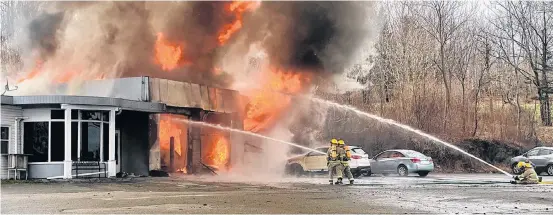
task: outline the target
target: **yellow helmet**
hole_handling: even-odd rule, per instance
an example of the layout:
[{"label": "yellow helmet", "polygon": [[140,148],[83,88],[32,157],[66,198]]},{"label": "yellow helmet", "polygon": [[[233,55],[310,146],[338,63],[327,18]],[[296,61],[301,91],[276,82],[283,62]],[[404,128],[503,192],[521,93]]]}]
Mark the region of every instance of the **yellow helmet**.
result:
[{"label": "yellow helmet", "polygon": [[517,169],[518,167],[519,169],[524,167],[525,168],[532,168],[532,164],[531,163],[521,162],[523,161],[519,162],[517,165]]},{"label": "yellow helmet", "polygon": [[340,139],[339,141],[338,139],[338,144],[340,145],[344,145],[345,144],[344,140]]},{"label": "yellow helmet", "polygon": [[333,144],[338,144],[338,140],[334,138],[332,139],[331,139],[330,143]]}]

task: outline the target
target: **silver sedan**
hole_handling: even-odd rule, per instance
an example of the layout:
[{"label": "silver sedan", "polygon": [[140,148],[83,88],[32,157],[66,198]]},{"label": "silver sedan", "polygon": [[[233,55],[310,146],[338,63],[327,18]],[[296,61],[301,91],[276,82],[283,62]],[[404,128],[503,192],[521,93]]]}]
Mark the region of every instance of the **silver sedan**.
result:
[{"label": "silver sedan", "polygon": [[387,150],[376,155],[371,161],[371,174],[381,174],[386,175],[393,174],[397,174],[401,176],[408,176],[409,173],[417,173],[419,176],[424,177],[434,170],[434,164],[431,157],[429,157],[419,152],[411,150]]}]

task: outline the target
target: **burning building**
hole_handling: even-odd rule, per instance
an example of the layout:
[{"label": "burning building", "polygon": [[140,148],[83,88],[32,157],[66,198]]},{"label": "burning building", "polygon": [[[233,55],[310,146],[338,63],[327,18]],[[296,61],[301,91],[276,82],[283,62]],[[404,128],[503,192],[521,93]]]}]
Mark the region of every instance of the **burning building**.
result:
[{"label": "burning building", "polygon": [[[150,170],[177,171],[189,173],[198,172],[206,168],[218,171],[232,170],[246,161],[241,153],[275,154],[272,158],[284,159],[286,149],[276,152],[257,139],[245,141],[229,133],[187,125],[186,120],[203,121],[291,140],[288,130],[290,120],[300,109],[292,106],[292,96],[311,92],[313,88],[331,80],[353,61],[353,56],[371,32],[368,23],[373,12],[372,2],[269,2],[253,1],[203,2],[57,2],[29,3],[30,13],[39,15],[22,19],[28,28],[19,35],[3,35],[3,47],[13,46],[14,53],[3,56],[3,71],[18,88],[2,100],[3,125],[8,127],[11,139],[9,153],[21,153],[43,148],[41,156],[31,156],[30,176],[60,176],[71,177],[71,162],[84,158],[108,162],[109,176],[121,171],[145,174]],[[37,145],[25,146],[30,129],[39,132],[28,140]],[[64,133],[60,138],[51,133],[63,124]],[[36,170],[56,166],[56,171]],[[100,118],[86,118],[91,111]],[[89,135],[95,135],[90,145],[87,141]],[[26,132],[25,124],[31,126]]]},{"label": "burning building", "polygon": [[[2,132],[9,138],[7,154],[29,154],[29,177],[34,178],[65,177],[70,178],[76,174],[74,163],[78,161],[98,161],[106,164],[107,176],[114,176],[119,172],[129,172],[142,175],[148,175],[150,171],[197,173],[203,170],[228,168],[232,164],[231,153],[239,153],[231,143],[240,144],[230,133],[189,126],[186,120],[205,121],[230,126],[241,130],[242,123],[238,115],[234,97],[239,96],[236,91],[214,88],[191,83],[144,77],[89,81],[82,86],[78,95],[62,95],[2,96]],[[106,84],[113,84],[117,87],[105,92]]]}]

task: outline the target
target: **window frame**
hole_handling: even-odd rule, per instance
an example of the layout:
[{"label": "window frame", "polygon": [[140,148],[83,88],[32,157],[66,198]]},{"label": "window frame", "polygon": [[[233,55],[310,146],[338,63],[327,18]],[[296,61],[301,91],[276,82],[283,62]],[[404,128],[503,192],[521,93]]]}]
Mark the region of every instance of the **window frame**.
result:
[{"label": "window frame", "polygon": [[[394,151],[385,151],[383,152],[382,152],[378,154],[374,157],[375,162],[376,161],[387,158],[391,158],[389,157],[391,153],[396,152]],[[382,155],[386,155],[386,157],[381,157],[379,156],[384,156]]]},{"label": "window frame", "polygon": [[52,162],[50,161],[51,145],[51,139],[50,137],[51,133],[50,120],[25,120],[21,122],[21,141],[21,150],[24,154],[25,150],[25,123],[37,123],[44,122],[48,123],[48,156],[47,161],[33,162],[29,162],[31,161],[27,162],[31,164],[50,163],[63,163],[61,162]]},{"label": "window frame", "polygon": [[[106,111],[104,110],[89,110],[73,109],[77,111],[78,111],[78,115],[77,119],[71,119],[71,122],[77,122],[78,127],[77,138],[78,141],[77,146],[77,161],[81,160],[82,140],[82,124],[83,122],[92,123],[100,123],[100,137],[99,135],[100,140],[99,145],[100,145],[99,154],[99,161],[102,162],[106,162],[102,160],[104,160],[103,145],[104,145],[103,140],[104,131],[103,133],[104,122],[105,123],[109,126],[109,121],[105,121],[104,119],[104,115],[102,112]],[[100,112],[100,119],[98,120],[87,120],[89,119],[83,120],[82,117],[82,111],[93,112]],[[109,113],[108,116],[109,118]]]},{"label": "window frame", "polygon": [[[549,155],[553,153],[553,150],[548,149],[544,148],[542,150],[541,148],[536,156],[545,156]],[[545,152],[543,155],[542,152]]]},{"label": "window frame", "polygon": [[11,126],[3,125],[1,125],[0,128],[7,128],[8,130],[7,135],[8,135],[7,139],[2,139],[0,136],[0,145],[2,141],[7,141],[7,151],[5,153],[1,153],[2,155],[9,154],[10,150],[9,152],[10,146],[11,130]]},{"label": "window frame", "polygon": [[[537,156],[539,154],[540,150],[541,149],[533,149],[529,151],[526,153],[526,156]],[[531,152],[535,152],[535,154],[534,155],[530,155]]]},{"label": "window frame", "polygon": [[[109,119],[109,112],[108,110],[98,110],[78,109],[72,109],[72,111],[77,111],[78,118],[76,119],[69,118],[71,123],[76,122],[78,125],[77,146],[77,159],[76,161],[80,160],[81,151],[82,147],[82,122],[89,122],[100,123],[100,162],[108,162],[103,160],[104,156],[110,156],[108,155],[104,155],[103,150],[103,134],[104,136],[103,129],[104,125],[109,127],[109,120],[104,120],[104,116],[103,112],[107,111],[108,113],[107,115]],[[47,118],[34,119],[32,118],[23,120],[21,123],[21,151],[25,152],[23,138],[25,134],[24,123],[31,122],[48,122],[48,157],[47,161],[43,162],[29,162],[29,164],[49,164],[62,163],[65,161],[52,161],[52,157],[51,152],[52,148],[51,146],[52,136],[52,132],[51,128],[52,122],[65,122],[65,117],[62,119],[52,119],[51,110],[61,110],[65,111],[65,109],[55,108],[48,108],[48,114],[49,114]],[[100,112],[100,120],[82,120],[82,116],[81,111],[85,111]],[[11,127],[9,126],[1,126],[4,127]],[[9,139],[8,141],[8,146],[9,144]],[[9,145],[8,147],[8,152],[9,150]]]}]

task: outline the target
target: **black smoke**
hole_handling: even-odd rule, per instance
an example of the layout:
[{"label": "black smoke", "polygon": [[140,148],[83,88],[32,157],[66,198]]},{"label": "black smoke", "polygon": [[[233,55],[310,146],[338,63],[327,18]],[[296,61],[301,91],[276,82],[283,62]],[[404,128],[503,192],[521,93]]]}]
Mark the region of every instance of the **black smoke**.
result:
[{"label": "black smoke", "polygon": [[30,22],[28,27],[29,35],[30,46],[32,49],[39,50],[40,54],[42,58],[47,58],[47,57],[55,54],[58,45],[58,41],[57,32],[61,28],[64,15],[63,11],[58,13],[48,14],[41,14],[35,19]]},{"label": "black smoke", "polygon": [[[30,45],[34,50],[39,50],[43,58],[50,58],[59,54],[66,33],[82,37],[81,41],[72,41],[69,49],[78,49],[78,42],[84,44],[81,56],[77,55],[71,56],[84,58],[90,65],[106,71],[116,71],[110,77],[123,77],[144,75],[181,81],[189,81],[219,87],[228,87],[232,80],[227,76],[213,73],[220,56],[224,55],[228,46],[240,37],[247,38],[244,46],[261,41],[268,54],[272,65],[312,71],[319,71],[323,74],[341,73],[348,64],[351,57],[359,47],[368,31],[365,21],[368,14],[366,8],[374,3],[368,2],[262,2],[261,7],[252,13],[244,12],[243,28],[224,45],[218,44],[217,37],[223,27],[233,22],[237,18],[227,10],[229,2],[203,2],[60,2],[51,4],[52,10],[42,12],[31,21],[28,26]],[[170,72],[162,71],[153,61],[154,46],[157,32],[163,32],[168,40],[177,41],[183,46],[183,59],[192,63]],[[89,18],[86,23],[79,22],[84,18]]]},{"label": "black smoke", "polygon": [[[251,31],[263,30],[269,32],[269,36],[265,37],[264,44],[273,62],[278,65],[286,67],[304,69],[326,73],[341,73],[351,60],[351,56],[358,50],[369,32],[367,21],[370,11],[366,9],[372,6],[373,2],[264,2],[259,11],[252,20],[258,20]],[[258,16],[266,17],[265,19]]]}]

